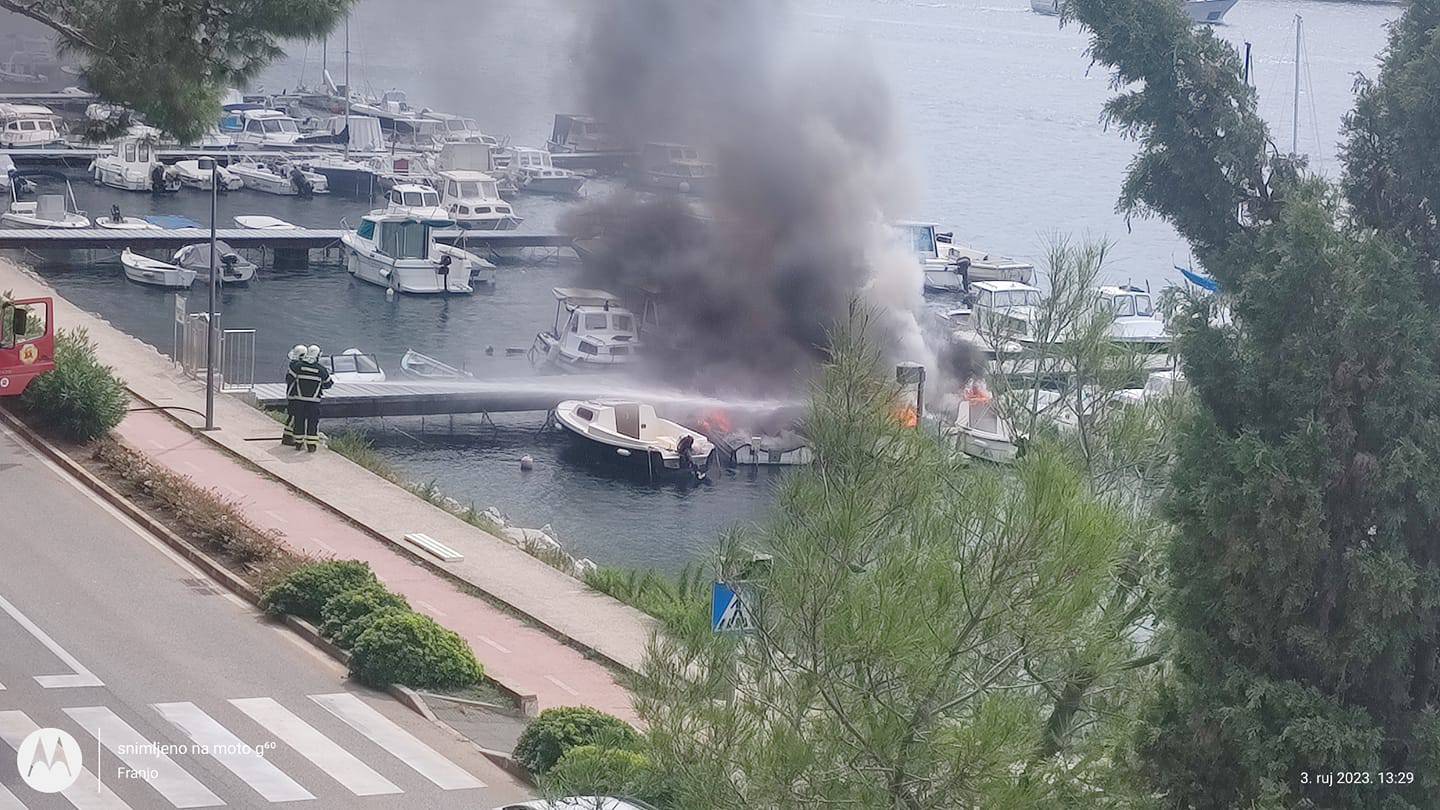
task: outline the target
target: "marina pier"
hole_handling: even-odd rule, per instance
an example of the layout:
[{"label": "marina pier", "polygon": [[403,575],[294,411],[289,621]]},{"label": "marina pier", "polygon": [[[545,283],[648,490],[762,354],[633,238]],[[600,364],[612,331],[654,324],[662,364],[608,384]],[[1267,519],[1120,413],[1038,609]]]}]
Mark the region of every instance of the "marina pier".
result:
[{"label": "marina pier", "polygon": [[[92,249],[173,250],[188,244],[209,241],[209,228],[147,229],[121,229],[87,228],[59,230],[13,228],[0,230],[0,249],[39,249],[82,250]],[[266,248],[284,250],[324,249],[338,246],[344,230],[303,228],[279,229],[226,228],[216,230],[217,238],[237,248]],[[467,231],[455,229],[432,231],[435,241],[448,245],[467,246],[483,246],[497,249],[514,248],[567,248],[573,246],[573,240],[561,234],[518,234],[513,232]]]}]

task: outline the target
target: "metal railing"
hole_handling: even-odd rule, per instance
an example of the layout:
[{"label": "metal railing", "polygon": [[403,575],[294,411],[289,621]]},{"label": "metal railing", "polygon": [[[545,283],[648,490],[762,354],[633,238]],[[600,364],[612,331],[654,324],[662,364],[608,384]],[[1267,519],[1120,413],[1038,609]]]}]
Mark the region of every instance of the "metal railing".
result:
[{"label": "metal railing", "polygon": [[[252,389],[255,383],[255,349],[256,329],[225,329],[218,335],[217,364],[215,378],[216,389],[222,391],[240,391]],[[188,316],[184,322],[178,354],[185,375],[202,380],[206,375],[208,320],[206,313],[197,313]]]}]

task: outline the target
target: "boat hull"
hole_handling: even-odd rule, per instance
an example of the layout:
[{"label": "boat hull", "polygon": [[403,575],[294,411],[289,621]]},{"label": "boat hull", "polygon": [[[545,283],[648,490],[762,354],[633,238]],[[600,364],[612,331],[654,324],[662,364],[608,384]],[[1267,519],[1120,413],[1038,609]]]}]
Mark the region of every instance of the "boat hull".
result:
[{"label": "boat hull", "polygon": [[457,226],[466,230],[489,231],[505,231],[514,230],[523,222],[523,218],[511,215],[477,218],[460,216],[455,218]]},{"label": "boat hull", "polygon": [[568,177],[534,178],[522,182],[521,190],[528,193],[541,194],[557,196],[578,196],[585,185],[585,178],[578,176]]},{"label": "boat hull", "polygon": [[966,455],[995,463],[1008,464],[1013,463],[1018,455],[1018,448],[1015,443],[996,436],[962,427],[957,430],[957,447]]},{"label": "boat hull", "polygon": [[1048,16],[1058,16],[1060,12],[1059,5],[1059,0],[1031,0],[1030,4],[1033,12]]},{"label": "boat hull", "polygon": [[122,254],[122,263],[127,279],[144,285],[175,289],[189,288],[195,280],[195,271],[156,262],[147,262],[128,253]]},{"label": "boat hull", "polygon": [[1239,0],[1188,0],[1183,4],[1187,13],[1196,23],[1211,24],[1218,24],[1223,22],[1223,18],[1236,4]]},{"label": "boat hull", "polygon": [[358,248],[347,236],[343,241],[347,250],[347,271],[359,280],[405,294],[468,294],[474,291],[468,282],[468,271],[457,268],[446,276],[436,272],[435,265],[428,261],[405,260],[393,262],[378,258],[362,246]]},{"label": "boat hull", "polygon": [[682,473],[704,477],[712,462],[714,455],[714,449],[702,457],[691,457],[688,463],[673,452],[667,452],[645,446],[639,442],[615,443],[589,433],[571,422],[557,410],[556,420],[574,440],[579,448],[600,460],[610,462],[622,467],[645,471],[649,474],[666,473]]},{"label": "boat hull", "polygon": [[6,212],[0,215],[0,222],[9,227],[16,228],[50,230],[71,230],[91,227],[90,221],[82,217],[78,219],[61,221],[49,220],[43,220],[16,214],[12,212]]}]

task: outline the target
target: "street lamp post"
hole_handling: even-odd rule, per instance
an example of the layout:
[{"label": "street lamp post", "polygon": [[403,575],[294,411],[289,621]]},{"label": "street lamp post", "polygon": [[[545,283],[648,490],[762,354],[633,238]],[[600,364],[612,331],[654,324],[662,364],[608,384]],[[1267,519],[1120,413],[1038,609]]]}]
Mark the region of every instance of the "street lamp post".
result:
[{"label": "street lamp post", "polygon": [[216,246],[216,228],[219,178],[218,165],[214,158],[207,157],[199,159],[199,169],[211,171],[212,193],[210,217],[209,270],[208,289],[207,326],[205,430],[215,430],[214,418],[215,362],[217,335],[217,286],[218,280]]}]

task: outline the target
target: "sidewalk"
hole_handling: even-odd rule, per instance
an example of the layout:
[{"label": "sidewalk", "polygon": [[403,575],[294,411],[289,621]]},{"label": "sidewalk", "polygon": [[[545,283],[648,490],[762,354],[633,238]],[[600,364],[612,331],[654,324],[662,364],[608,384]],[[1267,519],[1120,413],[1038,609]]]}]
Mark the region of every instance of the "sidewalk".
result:
[{"label": "sidewalk", "polygon": [[[125,441],[170,468],[239,501],[257,525],[276,528],[302,550],[368,560],[386,583],[469,641],[490,675],[515,690],[537,695],[541,707],[586,704],[630,718],[633,714],[628,695],[605,666],[484,600],[466,594],[444,576],[418,564],[395,544],[408,532],[424,532],[466,555],[459,563],[430,562],[539,624],[626,668],[637,670],[654,623],[649,617],[581,583],[337,455],[299,453],[274,441],[245,441],[249,438],[278,438],[278,424],[245,403],[224,395],[216,397],[216,432],[193,435],[170,418],[154,412],[131,413],[118,431]],[[56,296],[57,323],[62,328],[85,328],[98,345],[101,360],[116,369],[135,395],[157,406],[176,406],[204,411],[204,386],[182,377],[167,357]],[[21,296],[56,295],[47,285],[0,259],[0,287]],[[171,411],[172,416],[194,427],[202,421],[195,414]],[[275,476],[273,481],[246,464]]]}]

